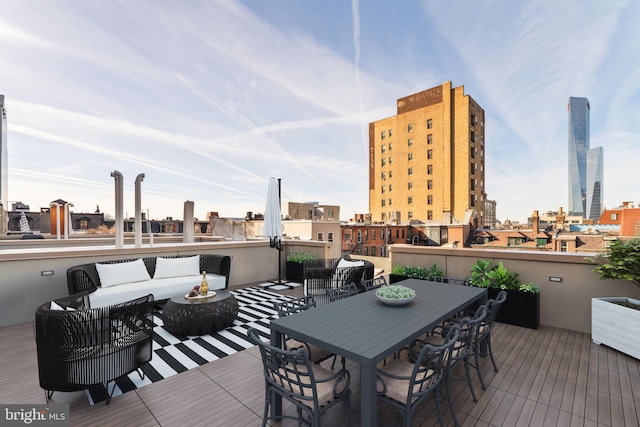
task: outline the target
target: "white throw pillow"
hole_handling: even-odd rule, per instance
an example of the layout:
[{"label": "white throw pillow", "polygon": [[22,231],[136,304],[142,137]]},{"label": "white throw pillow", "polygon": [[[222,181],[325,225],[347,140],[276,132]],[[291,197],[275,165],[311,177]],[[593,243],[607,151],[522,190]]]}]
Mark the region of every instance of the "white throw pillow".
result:
[{"label": "white throw pillow", "polygon": [[336,268],[355,267],[359,267],[364,266],[364,261],[362,260],[354,261],[350,261],[346,260],[342,257],[338,263]]},{"label": "white throw pillow", "polygon": [[166,258],[158,257],[156,260],[156,267],[153,279],[155,279],[200,275],[200,259],[199,255],[190,257],[174,258]]},{"label": "white throw pillow", "polygon": [[51,301],[50,304],[50,310],[65,311],[77,311],[72,307],[63,307],[58,304],[54,301]]},{"label": "white throw pillow", "polygon": [[61,311],[65,310],[65,309],[54,301],[51,301],[50,304],[50,310],[54,310]]},{"label": "white throw pillow", "polygon": [[96,268],[103,288],[128,283],[150,280],[151,278],[142,259],[141,258],[134,261],[109,264],[104,264],[96,263]]}]

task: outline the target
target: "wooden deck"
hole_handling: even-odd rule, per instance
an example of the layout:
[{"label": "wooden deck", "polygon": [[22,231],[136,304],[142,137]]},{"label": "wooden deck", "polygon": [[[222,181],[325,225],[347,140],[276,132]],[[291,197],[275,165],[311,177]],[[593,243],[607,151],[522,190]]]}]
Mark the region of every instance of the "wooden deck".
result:
[{"label": "wooden deck", "polygon": [[[476,382],[479,401],[472,403],[466,384],[459,382],[454,390],[459,421],[465,426],[640,426],[640,362],[606,347],[592,344],[589,335],[550,327],[533,330],[498,323],[493,334],[494,349],[500,370],[497,374],[493,372],[488,359],[483,362],[489,385],[484,392]],[[90,407],[84,392],[69,393],[55,392],[53,402],[70,404],[72,426],[252,426],[261,425],[264,397],[262,370],[257,348],[252,348],[210,363],[114,398],[109,406],[102,403]],[[27,324],[0,328],[0,402],[4,404],[17,403],[44,403],[44,393],[39,387],[33,325]],[[359,426],[359,375],[357,366],[347,363],[352,375],[351,425]],[[330,426],[344,425],[345,409],[337,406],[323,418],[323,425]],[[386,425],[393,421],[393,410],[380,404],[379,417]],[[414,425],[425,426],[437,425],[436,419],[417,419]],[[297,426],[295,420],[272,425]],[[285,413],[293,410],[285,404]],[[297,294],[299,290],[283,292]]]}]

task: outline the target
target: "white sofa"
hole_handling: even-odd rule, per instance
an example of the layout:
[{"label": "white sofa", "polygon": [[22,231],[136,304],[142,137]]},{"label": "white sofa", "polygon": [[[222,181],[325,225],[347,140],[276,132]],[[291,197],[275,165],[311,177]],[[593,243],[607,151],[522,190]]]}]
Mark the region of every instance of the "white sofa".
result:
[{"label": "white sofa", "polygon": [[89,299],[92,308],[106,306],[134,299],[151,293],[156,301],[165,300],[182,293],[186,294],[195,286],[201,284],[201,272],[206,271],[207,282],[210,290],[227,289],[230,269],[230,257],[221,255],[202,254],[193,256],[179,256],[155,257],[99,262],[72,267],[67,270],[67,282],[70,295],[85,291],[90,292]]}]

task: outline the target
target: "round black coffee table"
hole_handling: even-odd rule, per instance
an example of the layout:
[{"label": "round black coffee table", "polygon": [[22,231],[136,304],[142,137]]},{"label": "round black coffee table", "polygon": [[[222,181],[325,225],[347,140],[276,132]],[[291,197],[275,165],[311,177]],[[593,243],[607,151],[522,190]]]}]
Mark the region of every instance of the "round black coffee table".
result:
[{"label": "round black coffee table", "polygon": [[187,300],[184,294],[175,296],[168,300],[163,308],[164,328],[171,333],[177,335],[204,335],[214,331],[221,330],[232,325],[238,313],[238,304],[235,298],[231,292],[224,290],[216,290],[216,297],[199,300]]}]

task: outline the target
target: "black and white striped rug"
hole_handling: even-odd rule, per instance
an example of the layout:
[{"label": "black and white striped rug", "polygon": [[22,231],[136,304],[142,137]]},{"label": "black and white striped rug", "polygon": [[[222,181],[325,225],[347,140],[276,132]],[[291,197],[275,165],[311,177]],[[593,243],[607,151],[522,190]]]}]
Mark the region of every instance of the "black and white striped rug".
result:
[{"label": "black and white striped rug", "polygon": [[[141,379],[138,373],[134,372],[117,380],[113,396],[128,392],[152,383],[248,348],[253,345],[247,340],[246,332],[249,327],[255,327],[265,338],[269,336],[269,321],[278,317],[273,307],[273,301],[282,301],[292,298],[286,295],[282,295],[257,287],[231,291],[239,304],[239,313],[232,327],[203,336],[174,336],[163,328],[162,312],[154,313],[154,340],[153,347],[154,353],[151,361],[144,366],[145,378]],[[95,386],[87,391],[90,404],[106,400],[106,391],[104,386]],[[114,387],[112,382],[108,388]]]}]

